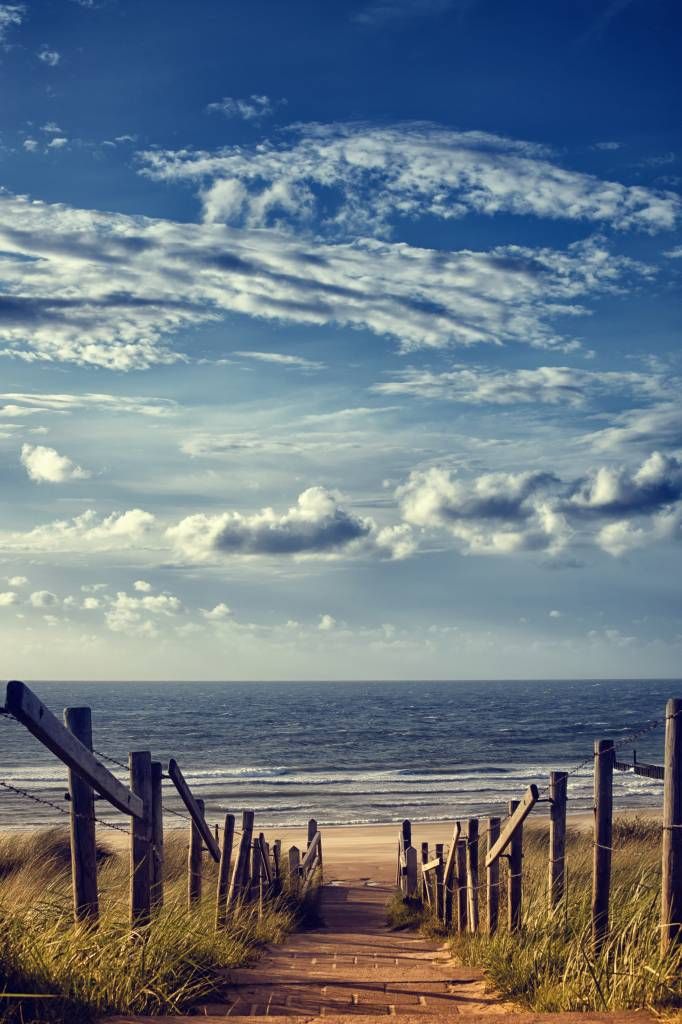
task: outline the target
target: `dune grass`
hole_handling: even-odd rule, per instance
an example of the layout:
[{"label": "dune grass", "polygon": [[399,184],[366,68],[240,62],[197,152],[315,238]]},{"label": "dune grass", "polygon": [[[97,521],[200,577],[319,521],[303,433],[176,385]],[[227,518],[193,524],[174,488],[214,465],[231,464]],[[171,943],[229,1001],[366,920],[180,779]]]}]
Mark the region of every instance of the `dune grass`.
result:
[{"label": "dune grass", "polygon": [[[614,821],[610,932],[601,954],[595,958],[591,948],[591,921],[592,837],[570,830],[567,839],[567,893],[555,912],[549,913],[546,893],[548,844],[546,829],[527,828],[524,838],[523,928],[518,936],[507,932],[505,891],[502,885],[499,932],[492,938],[482,935],[450,935],[449,940],[454,955],[465,964],[484,966],[491,982],[500,995],[536,1012],[621,1010],[642,1007],[665,1009],[682,1007],[682,946],[663,959],[660,953],[660,824],[639,817]],[[432,934],[445,934],[429,913],[407,911],[398,897],[389,908],[389,922],[397,927],[404,921]],[[481,920],[485,921],[485,891],[481,890]],[[485,878],[481,857],[480,878]]]},{"label": "dune grass", "polygon": [[0,1021],[4,1024],[27,1024],[34,1021],[67,1021],[71,1024],[92,1021],[96,1015],[117,1012],[153,1014],[183,1012],[202,1000],[220,993],[220,969],[245,964],[265,942],[277,942],[301,920],[309,920],[315,912],[315,893],[302,903],[287,892],[266,907],[260,919],[255,904],[244,906],[223,931],[214,931],[215,864],[207,858],[204,864],[205,897],[198,908],[189,913],[186,901],[186,832],[168,832],[165,847],[165,906],[148,927],[132,933],[128,924],[128,856],[102,846],[98,849],[101,915],[98,929],[72,925],[68,835],[57,829],[23,835],[0,836],[0,992],[30,995],[34,998],[3,998],[0,1002]]}]

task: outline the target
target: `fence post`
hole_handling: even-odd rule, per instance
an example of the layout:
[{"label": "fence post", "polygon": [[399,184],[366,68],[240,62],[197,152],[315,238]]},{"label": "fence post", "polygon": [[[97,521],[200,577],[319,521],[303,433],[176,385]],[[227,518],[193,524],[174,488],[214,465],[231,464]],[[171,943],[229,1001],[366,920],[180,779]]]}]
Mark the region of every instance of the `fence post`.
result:
[{"label": "fence post", "polygon": [[163,770],[161,762],[153,761],[151,765],[151,796],[152,800],[151,809],[152,842],[151,865],[151,905],[153,909],[160,909],[163,905],[163,814],[162,791]]},{"label": "fence post", "polygon": [[298,893],[300,881],[300,851],[296,846],[292,846],[289,850],[288,854],[289,870],[289,886],[291,891],[294,895]]},{"label": "fence post", "polygon": [[458,840],[457,845],[456,859],[457,885],[457,928],[458,932],[462,932],[466,931],[467,925],[467,897],[466,874],[466,840]]},{"label": "fence post", "polygon": [[549,792],[550,806],[548,885],[548,899],[550,910],[556,907],[563,897],[565,888],[565,853],[567,802],[567,785],[568,773],[564,771],[551,771],[550,776]]},{"label": "fence post", "polygon": [[596,740],[594,747],[594,826],[592,916],[592,938],[595,955],[599,953],[609,929],[609,903],[611,868],[614,746],[612,740]]},{"label": "fence post", "polygon": [[227,898],[235,824],[235,817],[231,814],[226,814],[224,822],[223,839],[217,886],[215,926],[216,930],[224,926],[226,922]]},{"label": "fence post", "polygon": [[[497,931],[499,916],[499,898],[500,894],[499,883],[500,878],[499,857],[494,862],[486,868],[486,928],[487,934],[492,936]],[[487,838],[487,850],[490,850],[499,837],[501,821],[499,817],[490,817],[488,821]]]},{"label": "fence post", "polygon": [[479,928],[478,860],[479,832],[479,820],[473,818],[468,820],[467,855],[466,859],[467,869],[468,918],[469,931],[473,933],[477,932]]},{"label": "fence post", "polygon": [[443,882],[444,874],[444,864],[443,860],[444,844],[438,842],[435,846],[436,857],[440,860],[435,872],[435,912],[437,920],[442,921],[444,912],[444,886]]},{"label": "fence post", "polygon": [[[427,877],[423,871],[422,874],[422,890],[421,894],[422,902],[425,904],[430,901],[430,895]],[[421,862],[424,866],[429,860],[429,847],[428,842],[421,842]]]},{"label": "fence post", "polygon": [[682,941],[682,699],[670,699],[666,706],[666,729],[665,733],[662,861],[661,950],[664,955],[675,943]]},{"label": "fence post", "polygon": [[[97,882],[96,837],[94,814],[94,796],[92,787],[70,768],[68,773],[70,802],[70,839],[74,916],[76,923],[85,922],[96,923],[99,915]],[[64,724],[88,750],[92,750],[92,736],[91,711],[89,707],[72,707],[64,709]]]},{"label": "fence post", "polygon": [[243,895],[249,883],[250,855],[254,816],[254,811],[243,811],[242,818],[242,834],[238,853],[233,870],[227,901],[227,909],[231,908]]},{"label": "fence post", "polygon": [[[196,903],[200,902],[202,893],[202,863],[203,841],[201,833],[193,820],[190,824],[190,837],[188,855],[188,906],[190,911]],[[205,808],[204,801],[198,797],[196,802],[203,816]]]},{"label": "fence post", "polygon": [[143,819],[131,817],[130,876],[130,920],[133,928],[142,927],[149,923],[151,910],[151,875],[152,829],[151,810],[152,796],[151,773],[151,755],[149,751],[134,751],[129,754],[130,790],[143,801]]},{"label": "fence post", "polygon": [[312,818],[308,820],[307,833],[307,845],[306,850],[312,842],[314,837],[318,830],[318,825],[316,819]]},{"label": "fence post", "polygon": [[[510,841],[509,848],[508,871],[508,927],[510,934],[519,931],[521,927],[522,870],[523,846],[523,826],[521,822],[516,828]],[[510,817],[519,805],[519,800],[511,800],[508,804],[508,813]]]},{"label": "fence post", "polygon": [[415,898],[417,895],[418,884],[417,875],[417,853],[415,848],[411,846],[405,850],[406,866],[406,896],[409,898]]}]

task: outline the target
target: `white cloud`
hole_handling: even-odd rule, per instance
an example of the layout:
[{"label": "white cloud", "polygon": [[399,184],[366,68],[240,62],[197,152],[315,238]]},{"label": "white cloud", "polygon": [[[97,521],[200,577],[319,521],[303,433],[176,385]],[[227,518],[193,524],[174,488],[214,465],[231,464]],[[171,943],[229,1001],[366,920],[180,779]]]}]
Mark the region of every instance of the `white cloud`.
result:
[{"label": "white cloud", "polygon": [[674,457],[654,451],[634,472],[623,466],[604,466],[589,474],[576,485],[568,500],[568,504],[583,511],[596,511],[602,515],[649,514],[682,499],[682,463]]},{"label": "white cloud", "polygon": [[133,584],[134,590],[138,592],[148,593],[153,590],[152,584],[147,581],[143,580],[136,580]]},{"label": "white cloud", "polygon": [[55,449],[43,446],[33,446],[29,444],[23,444],[21,451],[21,462],[30,478],[36,482],[62,483],[71,480],[88,478],[91,474],[75,464],[67,457],[59,454]]},{"label": "white cloud", "polygon": [[29,152],[35,152],[39,147],[39,143],[34,139],[29,137],[24,140],[22,145],[25,150]]},{"label": "white cloud", "polygon": [[56,135],[62,135],[62,129],[58,126],[56,122],[52,121],[48,121],[41,127],[41,131],[47,134]]},{"label": "white cloud", "polygon": [[[675,227],[682,211],[682,202],[677,194],[609,181],[558,166],[547,147],[478,131],[459,132],[428,123],[419,122],[382,127],[361,123],[296,125],[281,142],[223,148],[217,151],[147,151],[141,155],[145,174],[161,180],[193,180],[200,184],[205,207],[213,219],[239,217],[252,226],[311,218],[311,207],[318,210],[332,231],[388,232],[393,217],[435,216],[443,219],[459,218],[470,212],[488,215],[502,212],[609,224],[619,229],[637,228],[651,232]],[[221,215],[219,197],[212,190],[225,181],[238,183],[248,190],[248,197],[237,207],[232,193]],[[335,200],[329,189],[336,189],[336,206],[327,214]]]},{"label": "white cloud", "polygon": [[6,4],[0,4],[0,45],[4,44],[9,30],[14,26],[18,26],[22,23],[24,14],[26,13],[26,6],[23,4]]},{"label": "white cloud", "polygon": [[82,603],[82,608],[85,610],[95,610],[101,607],[101,602],[99,598],[93,596],[89,596],[84,599]]},{"label": "white cloud", "polygon": [[104,552],[140,547],[149,542],[151,532],[155,524],[155,516],[138,508],[120,512],[115,512],[100,518],[92,508],[69,520],[57,520],[21,533],[17,531],[0,533],[0,550],[63,553]]},{"label": "white cloud", "polygon": [[589,398],[598,394],[611,394],[624,391],[656,396],[666,391],[668,384],[662,375],[631,372],[593,371],[564,366],[543,366],[533,369],[508,369],[485,366],[456,365],[450,371],[436,372],[426,369],[408,368],[393,374],[394,380],[373,385],[371,391],[389,395],[412,395],[423,398],[448,400],[470,404],[510,405],[523,403],[562,404],[576,407],[584,405]]},{"label": "white cloud", "polygon": [[644,446],[648,448],[657,447],[682,448],[682,407],[679,401],[657,403],[649,409],[635,408],[611,415],[609,426],[585,435],[584,442],[596,450],[615,450],[633,445]]},{"label": "white cloud", "polygon": [[580,300],[597,293],[618,291],[633,275],[649,275],[651,270],[624,257],[611,256],[597,240],[571,245],[565,252],[508,245],[485,252],[466,250],[449,253],[366,239],[347,244],[308,244],[278,232],[238,230],[218,225],[196,225],[80,210],[0,195],[0,246],[6,254],[2,266],[5,288],[0,353],[28,360],[66,361],[121,370],[140,369],[186,358],[168,348],[167,337],[181,328],[219,320],[230,312],[286,323],[316,326],[331,324],[360,328],[398,340],[403,350],[454,345],[521,343],[535,347],[571,349],[576,339],[560,335],[552,321],[585,314]]},{"label": "white cloud", "polygon": [[68,143],[68,139],[64,137],[58,136],[60,137],[54,137],[47,145],[47,149],[61,149],[65,147]]},{"label": "white cloud", "polygon": [[12,576],[6,577],[8,585],[13,588],[21,587],[26,585],[29,581],[27,577],[21,575]]},{"label": "white cloud", "polygon": [[598,150],[607,151],[615,151],[622,148],[622,143],[615,141],[602,141],[594,144],[593,148]]},{"label": "white cloud", "polygon": [[43,46],[37,54],[39,60],[51,67],[55,67],[60,62],[61,56],[59,52],[52,50],[47,46]]},{"label": "white cloud", "polygon": [[673,248],[665,252],[664,255],[669,258],[674,259],[682,259],[682,245]]},{"label": "white cloud", "polygon": [[360,517],[340,506],[338,496],[322,487],[311,487],[299,495],[297,503],[282,514],[278,514],[270,507],[248,516],[235,511],[216,515],[197,514],[187,517],[167,531],[167,535],[181,557],[194,561],[214,560],[222,556],[254,556],[312,558],[328,558],[374,554],[387,558],[404,558],[412,549],[410,531],[406,526],[379,528],[372,518]]},{"label": "white cloud", "polygon": [[182,611],[182,604],[176,596],[169,594],[139,597],[130,596],[124,592],[118,592],[110,604],[105,616],[106,622],[110,630],[132,635],[151,636],[157,635],[158,630],[153,620],[162,617],[174,617]]},{"label": "white cloud", "polygon": [[232,614],[231,610],[228,605],[223,602],[221,602],[209,610],[202,609],[201,612],[204,618],[210,621],[224,621],[230,618]]},{"label": "white cloud", "polygon": [[322,614],[319,619],[318,630],[325,632],[331,631],[336,627],[337,623],[335,618],[329,614]]},{"label": "white cloud", "polygon": [[96,393],[73,394],[67,393],[0,393],[0,417],[21,417],[33,415],[44,415],[52,413],[67,414],[76,411],[84,410],[108,413],[123,413],[154,417],[164,417],[172,414],[177,408],[176,403],[169,399]]},{"label": "white cloud", "polygon": [[208,104],[207,111],[213,113],[219,113],[228,118],[237,118],[249,121],[260,120],[273,114],[277,106],[285,104],[286,100],[273,100],[265,95],[253,94],[246,98],[224,97],[219,101]]},{"label": "white cloud", "polygon": [[325,364],[302,357],[293,355],[273,352],[247,351],[242,350],[232,353],[236,356],[253,360],[309,370],[320,370],[324,368]]},{"label": "white cloud", "polygon": [[53,607],[59,604],[59,598],[53,593],[46,590],[32,592],[29,598],[30,604],[35,608],[42,608]]},{"label": "white cloud", "polygon": [[0,607],[6,607],[20,603],[18,595],[14,592],[10,591],[11,592],[0,592]]},{"label": "white cloud", "polygon": [[551,610],[549,613],[549,617],[553,619],[558,619],[562,617],[562,613],[558,610],[554,609],[556,610]]}]

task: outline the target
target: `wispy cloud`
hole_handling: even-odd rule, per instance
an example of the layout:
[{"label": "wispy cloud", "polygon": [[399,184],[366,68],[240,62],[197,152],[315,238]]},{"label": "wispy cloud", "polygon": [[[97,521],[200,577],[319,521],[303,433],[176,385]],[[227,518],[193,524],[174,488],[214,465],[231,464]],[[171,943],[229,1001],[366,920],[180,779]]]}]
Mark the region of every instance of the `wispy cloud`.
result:
[{"label": "wispy cloud", "polygon": [[367,26],[380,26],[392,22],[400,22],[417,18],[440,15],[455,7],[464,8],[471,6],[472,0],[372,0],[352,15],[352,21]]},{"label": "wispy cloud", "polygon": [[169,416],[178,408],[174,400],[136,396],[116,395],[101,393],[72,394],[68,393],[26,393],[8,392],[0,394],[0,416],[9,418],[51,414],[67,414],[82,410],[110,413],[121,413],[155,417]]},{"label": "wispy cloud", "polygon": [[26,12],[26,6],[23,4],[3,4],[0,4],[0,45],[5,44],[8,32],[12,28],[21,24]]},{"label": "wispy cloud", "polygon": [[256,121],[261,120],[272,115],[278,106],[285,105],[287,101],[283,99],[274,100],[265,95],[253,94],[246,98],[224,97],[219,101],[208,104],[207,111],[211,113],[219,113],[228,118],[236,118],[248,121]]},{"label": "wispy cloud", "polygon": [[235,356],[253,360],[260,362],[268,363],[307,370],[320,370],[326,367],[324,363],[303,357],[283,353],[240,350],[233,353]]},{"label": "wispy cloud", "polygon": [[58,65],[61,59],[61,55],[58,51],[50,49],[46,44],[38,51],[37,56],[40,61],[51,67],[54,67]]}]

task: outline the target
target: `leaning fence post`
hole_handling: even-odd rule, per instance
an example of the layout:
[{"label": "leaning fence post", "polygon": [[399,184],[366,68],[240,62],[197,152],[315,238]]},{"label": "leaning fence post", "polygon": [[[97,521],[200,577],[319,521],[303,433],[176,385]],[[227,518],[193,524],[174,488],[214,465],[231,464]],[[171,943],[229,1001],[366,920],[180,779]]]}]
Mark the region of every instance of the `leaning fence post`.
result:
[{"label": "leaning fence post", "polygon": [[443,882],[444,876],[444,861],[443,857],[444,851],[444,843],[437,843],[435,846],[435,854],[439,861],[438,865],[434,871],[435,909],[436,919],[440,921],[443,917],[444,911],[444,886]]},{"label": "leaning fence post", "polygon": [[479,832],[479,824],[478,819],[473,818],[468,821],[467,855],[466,859],[467,865],[468,918],[469,931],[473,933],[477,932],[479,928],[478,860]]},{"label": "leaning fence post", "polygon": [[289,872],[289,886],[291,893],[295,895],[298,893],[300,881],[300,851],[296,846],[292,846],[289,850],[288,854]]},{"label": "leaning fence post", "polygon": [[[94,796],[92,787],[70,768],[68,773],[70,802],[70,837],[74,916],[76,922],[97,922],[99,913],[97,882],[96,837],[94,814]],[[92,750],[92,736],[91,711],[89,707],[72,707],[64,709],[64,724],[88,750]]]},{"label": "leaning fence post", "polygon": [[151,794],[152,798],[151,815],[152,837],[151,870],[151,904],[154,909],[160,909],[163,904],[163,816],[162,790],[163,770],[161,762],[153,761],[151,765]]},{"label": "leaning fence post", "polygon": [[[202,836],[193,819],[190,823],[190,837],[188,855],[188,906],[191,910],[195,904],[200,902],[202,893],[202,863],[203,841]],[[205,808],[203,799],[197,798],[196,802],[203,817]]]},{"label": "leaning fence post", "polygon": [[462,932],[466,931],[467,925],[467,896],[466,873],[466,840],[458,840],[456,853],[457,889],[457,928],[458,932]]},{"label": "leaning fence post", "polygon": [[307,831],[307,849],[313,841],[315,835],[318,830],[318,826],[317,822],[314,818],[310,818],[308,822]]},{"label": "leaning fence post", "polygon": [[[424,904],[430,901],[430,895],[428,879],[426,873],[422,872],[422,886],[421,897]],[[421,842],[421,864],[424,865],[429,862],[429,847],[428,842]]]},{"label": "leaning fence post", "polygon": [[129,753],[130,784],[131,791],[141,799],[143,804],[143,815],[141,819],[133,816],[131,820],[130,873],[130,918],[132,927],[140,927],[149,923],[151,910],[151,868],[152,834],[151,809],[152,797],[151,772],[151,755],[149,751],[137,751]]},{"label": "leaning fence post", "polygon": [[661,950],[664,955],[672,945],[682,940],[682,699],[670,699],[666,706],[666,720],[664,766],[664,785],[662,854]]},{"label": "leaning fence post", "polygon": [[594,826],[592,916],[592,938],[595,955],[599,953],[608,932],[609,924],[609,901],[611,870],[614,746],[612,740],[597,740],[594,746]]},{"label": "leaning fence post", "polygon": [[227,814],[224,821],[223,838],[219,868],[216,899],[216,913],[215,924],[216,930],[224,926],[226,922],[227,898],[235,824],[235,817],[231,814]]},{"label": "leaning fence post", "polygon": [[227,901],[227,909],[231,908],[243,895],[245,890],[249,883],[249,863],[254,817],[254,811],[243,811],[242,818],[242,834],[238,853],[233,870]]},{"label": "leaning fence post", "polygon": [[550,808],[548,883],[548,900],[550,909],[556,907],[563,897],[565,886],[565,852],[567,801],[567,785],[568,773],[564,771],[551,771],[550,776],[549,792]]},{"label": "leaning fence post", "polygon": [[[523,825],[521,822],[513,832],[509,845],[508,874],[508,928],[510,933],[519,931],[521,926],[522,871],[523,845]],[[508,804],[508,813],[510,817],[516,810],[519,805],[519,800],[511,800]]]},{"label": "leaning fence post", "polygon": [[[500,877],[499,856],[486,869],[486,930],[488,935],[493,935],[497,931],[499,916],[499,900],[500,894],[499,883]],[[499,817],[490,817],[488,821],[487,836],[487,850],[490,850],[499,837],[501,821]]]}]

